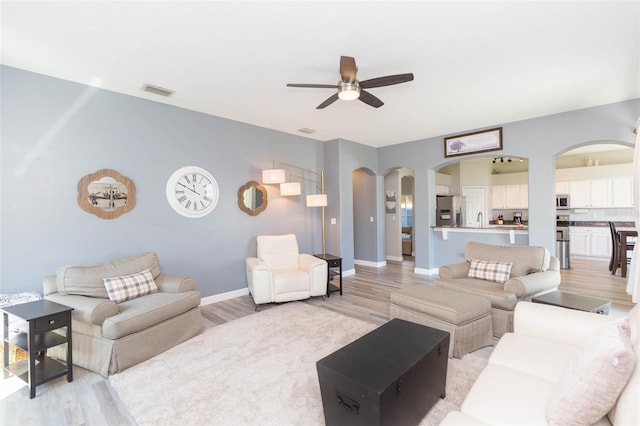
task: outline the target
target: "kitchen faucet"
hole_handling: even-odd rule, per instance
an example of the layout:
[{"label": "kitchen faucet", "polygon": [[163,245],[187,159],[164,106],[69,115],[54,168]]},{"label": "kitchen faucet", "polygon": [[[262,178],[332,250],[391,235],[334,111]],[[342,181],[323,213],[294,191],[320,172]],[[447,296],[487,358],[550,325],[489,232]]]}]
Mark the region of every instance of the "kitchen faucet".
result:
[{"label": "kitchen faucet", "polygon": [[481,229],[483,226],[483,213],[480,211],[477,216],[477,222],[479,222]]}]

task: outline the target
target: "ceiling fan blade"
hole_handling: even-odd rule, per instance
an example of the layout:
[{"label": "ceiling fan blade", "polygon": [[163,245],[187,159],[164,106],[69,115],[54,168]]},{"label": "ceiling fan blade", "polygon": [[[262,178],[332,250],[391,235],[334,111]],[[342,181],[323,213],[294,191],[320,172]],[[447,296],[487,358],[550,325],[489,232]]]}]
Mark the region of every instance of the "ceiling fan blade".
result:
[{"label": "ceiling fan blade", "polygon": [[380,99],[368,92],[364,90],[361,90],[360,93],[359,100],[375,108],[378,108],[385,104],[380,100]]},{"label": "ceiling fan blade", "polygon": [[387,76],[366,80],[359,83],[361,88],[365,88],[366,89],[378,87],[387,86],[408,82],[414,79],[413,73],[407,73],[405,74],[400,74]]},{"label": "ceiling fan blade", "polygon": [[338,94],[336,93],[317,106],[316,109],[322,109],[328,106],[338,100]]},{"label": "ceiling fan blade", "polygon": [[335,85],[327,84],[287,84],[287,87],[292,87],[313,88],[328,88],[337,89],[338,86],[334,84]]},{"label": "ceiling fan blade", "polygon": [[341,56],[340,61],[340,74],[343,82],[348,83],[354,82],[356,79],[357,69],[354,57]]}]

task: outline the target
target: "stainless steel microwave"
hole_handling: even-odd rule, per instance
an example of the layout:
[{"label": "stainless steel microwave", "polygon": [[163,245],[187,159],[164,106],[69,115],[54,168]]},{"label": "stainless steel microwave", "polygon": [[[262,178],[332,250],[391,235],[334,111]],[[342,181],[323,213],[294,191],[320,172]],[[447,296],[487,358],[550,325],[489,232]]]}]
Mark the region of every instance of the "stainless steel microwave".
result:
[{"label": "stainless steel microwave", "polygon": [[557,195],[556,196],[556,209],[561,210],[566,210],[570,209],[570,200],[569,195],[565,194],[559,194]]}]

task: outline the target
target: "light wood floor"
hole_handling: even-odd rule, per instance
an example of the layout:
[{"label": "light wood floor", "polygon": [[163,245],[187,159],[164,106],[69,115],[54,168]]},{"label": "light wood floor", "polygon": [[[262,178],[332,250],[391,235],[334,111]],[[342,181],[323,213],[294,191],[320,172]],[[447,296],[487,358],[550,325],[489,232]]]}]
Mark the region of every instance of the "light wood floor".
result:
[{"label": "light wood floor", "polygon": [[[31,401],[28,396],[28,389],[17,378],[13,377],[0,381],[0,425],[135,425],[134,420],[107,380],[94,373],[75,366],[73,383],[67,383],[64,377],[37,387],[37,397]],[[391,291],[419,283],[432,284],[435,277],[414,274],[412,258],[404,262],[388,262],[387,267],[379,268],[356,266],[357,274],[343,279],[343,296],[333,292],[330,298],[314,298],[303,302],[377,324],[387,322]],[[632,305],[630,297],[625,293],[626,281],[618,276],[612,276],[608,270],[608,262],[581,261],[572,259],[572,270],[562,270],[562,290],[605,298],[612,300],[614,310],[621,314],[628,311]],[[252,299],[248,295],[201,307],[206,328],[213,327],[235,319],[256,313]],[[278,305],[261,305],[260,310],[271,309]]]}]

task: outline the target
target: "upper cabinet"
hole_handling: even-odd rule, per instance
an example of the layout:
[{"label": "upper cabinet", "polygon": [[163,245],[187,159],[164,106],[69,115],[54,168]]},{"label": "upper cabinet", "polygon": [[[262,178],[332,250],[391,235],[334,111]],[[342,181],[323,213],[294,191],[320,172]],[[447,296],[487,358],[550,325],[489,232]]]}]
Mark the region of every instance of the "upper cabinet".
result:
[{"label": "upper cabinet", "polygon": [[556,194],[570,194],[570,208],[628,208],[633,206],[633,164],[621,164],[595,167],[588,167],[569,169],[556,169]]},{"label": "upper cabinet", "polygon": [[492,209],[528,209],[528,203],[528,172],[520,172],[518,173],[500,174],[492,176],[491,201],[491,205]]},{"label": "upper cabinet", "polygon": [[613,194],[612,198],[613,206],[618,207],[633,207],[633,176],[627,176],[625,177],[617,177],[613,178]]},{"label": "upper cabinet", "polygon": [[451,192],[452,180],[452,176],[441,173],[436,173],[436,195],[449,195]]},{"label": "upper cabinet", "polygon": [[580,180],[570,181],[569,185],[570,205],[571,208],[583,208],[587,207],[596,208],[600,208],[613,207],[612,198],[612,179],[594,179],[592,180]]},{"label": "upper cabinet", "polygon": [[555,186],[556,188],[556,194],[569,194],[570,189],[569,188],[569,181],[557,181]]},{"label": "upper cabinet", "polygon": [[524,209],[528,208],[528,184],[510,184],[506,185],[492,185],[492,202],[491,204],[493,209],[511,209],[513,208]]}]

